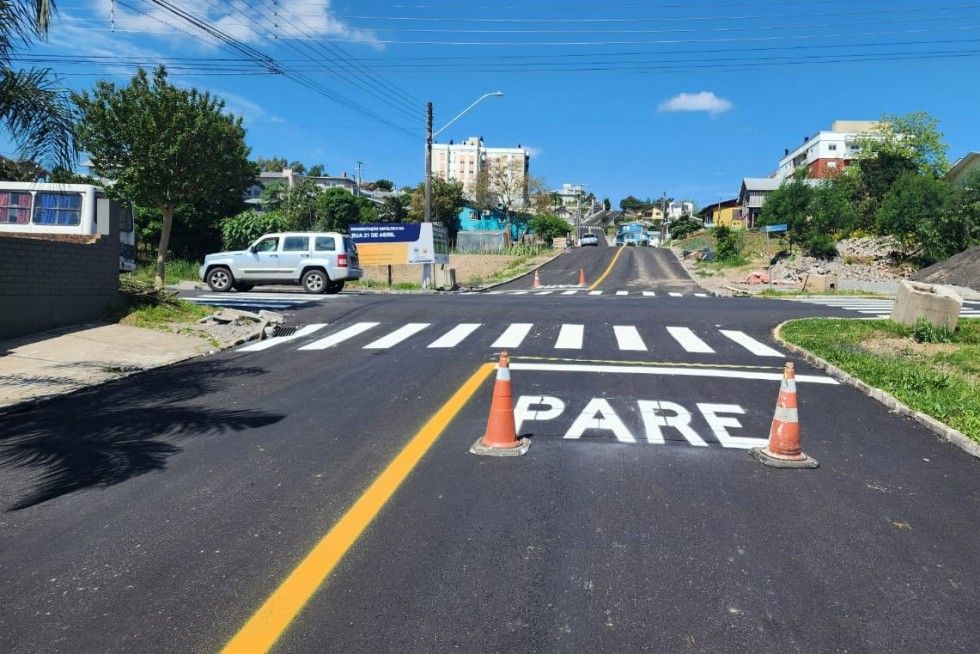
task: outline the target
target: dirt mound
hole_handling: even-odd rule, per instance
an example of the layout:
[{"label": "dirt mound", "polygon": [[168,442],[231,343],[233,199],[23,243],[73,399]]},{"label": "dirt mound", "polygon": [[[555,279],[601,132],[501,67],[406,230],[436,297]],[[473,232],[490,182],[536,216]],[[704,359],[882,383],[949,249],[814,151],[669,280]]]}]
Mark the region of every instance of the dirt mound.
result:
[{"label": "dirt mound", "polygon": [[980,246],[967,250],[919,271],[912,276],[913,280],[929,283],[948,284],[980,290]]}]

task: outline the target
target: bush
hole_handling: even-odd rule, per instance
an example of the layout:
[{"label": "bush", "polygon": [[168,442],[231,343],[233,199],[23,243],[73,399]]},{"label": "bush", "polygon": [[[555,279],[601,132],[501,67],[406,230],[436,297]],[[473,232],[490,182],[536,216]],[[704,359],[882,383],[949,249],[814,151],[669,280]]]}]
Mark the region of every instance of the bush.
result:
[{"label": "bush", "polygon": [[704,227],[702,222],[686,215],[669,225],[670,238],[675,241],[683,238],[703,228]]},{"label": "bush", "polygon": [[289,222],[284,215],[276,211],[265,213],[260,213],[253,210],[248,210],[223,221],[221,227],[224,249],[242,249],[265,233],[285,231],[289,229]]},{"label": "bush", "polygon": [[804,241],[803,246],[806,253],[817,258],[830,260],[837,256],[836,242],[833,238],[825,234],[813,234]]},{"label": "bush", "polygon": [[714,235],[717,240],[716,256],[719,261],[724,262],[737,262],[741,257],[741,251],[742,247],[741,236],[739,232],[733,230],[726,226],[719,226],[714,229]]},{"label": "bush", "polygon": [[953,332],[944,326],[938,328],[934,326],[924,317],[920,317],[912,330],[912,336],[917,343],[950,343],[953,339]]},{"label": "bush", "polygon": [[532,218],[528,223],[529,230],[550,245],[554,238],[568,235],[571,231],[571,227],[568,222],[558,216],[550,215],[539,215]]}]

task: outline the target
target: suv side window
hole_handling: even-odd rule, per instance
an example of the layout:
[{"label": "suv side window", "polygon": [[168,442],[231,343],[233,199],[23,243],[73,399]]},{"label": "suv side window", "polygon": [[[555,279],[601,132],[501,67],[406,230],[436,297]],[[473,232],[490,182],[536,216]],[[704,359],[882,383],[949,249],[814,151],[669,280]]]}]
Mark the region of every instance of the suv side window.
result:
[{"label": "suv side window", "polygon": [[315,237],[315,250],[323,252],[332,252],[336,250],[336,243],[334,237],[328,236]]},{"label": "suv side window", "polygon": [[277,236],[263,239],[256,244],[255,249],[256,252],[274,252],[278,250],[278,246],[279,240]]},{"label": "suv side window", "polygon": [[282,252],[309,252],[309,237],[303,236],[287,236],[284,240]]}]

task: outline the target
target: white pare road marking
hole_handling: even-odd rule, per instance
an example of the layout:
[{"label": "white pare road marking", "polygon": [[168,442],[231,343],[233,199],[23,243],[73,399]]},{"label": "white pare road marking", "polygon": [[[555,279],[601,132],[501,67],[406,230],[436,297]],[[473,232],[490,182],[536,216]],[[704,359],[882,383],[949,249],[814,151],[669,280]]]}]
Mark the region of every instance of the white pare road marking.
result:
[{"label": "white pare road marking", "polygon": [[[681,404],[662,400],[639,400],[636,407],[642,422],[642,441],[648,444],[666,444],[670,432],[676,432],[688,444],[695,447],[708,447],[712,444],[705,440],[692,425],[695,415]],[[592,398],[576,416],[561,438],[568,440],[588,439],[598,432],[609,432],[618,443],[634,444],[640,441],[634,434],[606,398]],[[735,416],[746,414],[742,406],[731,404],[696,403],[696,407],[718,444],[728,449],[747,449],[767,445],[768,439],[733,435],[730,430],[743,428],[741,423]],[[527,423],[553,421],[563,416],[568,405],[556,396],[518,396],[515,406],[515,420],[518,434]]]},{"label": "white pare road marking", "polygon": [[312,334],[326,326],[326,324],[310,324],[298,329],[296,332],[288,336],[274,337],[243,347],[238,350],[240,352],[251,352],[264,350],[273,347],[282,343],[298,339]]},{"label": "white pare road marking", "polygon": [[599,290],[595,290],[597,291],[591,291],[590,290],[589,295],[594,296],[602,295],[603,291]]},{"label": "white pare road marking", "polygon": [[735,330],[719,330],[721,334],[744,347],[757,356],[763,356],[785,358],[784,354],[768,346],[749,336],[743,332]]},{"label": "white pare road marking", "polygon": [[555,349],[581,349],[584,337],[584,325],[568,324],[562,324],[558,337],[555,344]]},{"label": "white pare road marking", "polygon": [[402,327],[379,339],[365,346],[364,349],[387,349],[396,345],[427,328],[431,323],[408,323]]},{"label": "white pare road marking", "polygon": [[683,295],[682,293],[672,292],[668,292],[668,295],[671,297],[683,297]]},{"label": "white pare road marking", "polygon": [[624,290],[620,290],[615,293],[618,296],[624,296],[628,295],[628,291]]},{"label": "white pare road marking", "polygon": [[696,353],[714,353],[714,350],[698,337],[694,333],[691,329],[684,327],[676,327],[670,326],[666,328],[668,332],[687,352]]},{"label": "white pare road marking", "polygon": [[655,292],[651,291],[644,291],[643,290],[642,295],[646,297],[654,297],[656,296]]},{"label": "white pare road marking", "polygon": [[493,348],[515,348],[521,345],[533,327],[533,323],[514,323],[510,325],[492,345]]},{"label": "white pare road marking", "polygon": [[428,348],[450,348],[454,347],[483,325],[480,323],[461,323],[429,345]]},{"label": "white pare road marking", "polygon": [[[757,380],[766,381],[782,381],[783,372],[765,372],[753,370],[699,367],[695,368],[601,364],[538,363],[530,362],[511,362],[510,367],[514,370],[545,372],[566,372],[649,375],[660,376],[678,376]],[[796,375],[796,382],[832,385],[839,385],[837,381],[830,377],[810,375]]]},{"label": "white pare road marking", "polygon": [[619,349],[623,351],[647,351],[647,348],[636,327],[632,326],[620,326],[618,325],[613,327],[615,336]]},{"label": "white pare road marking", "polygon": [[578,290],[570,290],[562,292],[562,295],[573,295],[578,293],[580,291]]},{"label": "white pare road marking", "polygon": [[587,430],[606,430],[611,431],[618,441],[624,443],[633,443],[637,441],[606,399],[602,398],[593,398],[575,420],[564,436],[565,439],[577,439],[582,437]]},{"label": "white pare road marking", "polygon": [[549,295],[555,292],[551,290],[548,290],[544,291],[536,292],[535,295]]},{"label": "white pare road marking", "polygon": [[525,421],[545,421],[555,419],[563,413],[565,408],[564,402],[558,398],[547,396],[521,396],[516,400],[514,411],[516,431],[520,435],[522,426]]},{"label": "white pare road marking", "polygon": [[329,348],[359,335],[379,325],[381,323],[373,322],[360,322],[328,336],[308,344],[299,348],[299,350],[321,350]]}]

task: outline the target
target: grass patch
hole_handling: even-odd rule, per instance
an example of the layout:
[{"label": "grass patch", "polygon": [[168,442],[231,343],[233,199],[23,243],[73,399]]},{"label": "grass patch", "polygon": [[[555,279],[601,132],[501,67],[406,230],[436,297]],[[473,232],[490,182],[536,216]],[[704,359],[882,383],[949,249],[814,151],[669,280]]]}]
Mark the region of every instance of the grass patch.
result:
[{"label": "grass patch", "polygon": [[[387,281],[384,281],[363,278],[349,281],[345,283],[345,289],[350,289],[354,290],[361,289],[389,289]],[[394,282],[390,288],[396,290],[421,290],[421,282]]]},{"label": "grass patch", "polygon": [[[165,279],[167,284],[173,284],[182,281],[199,281],[198,274],[200,263],[177,259],[173,259],[166,262],[166,275]],[[156,265],[153,261],[152,263],[139,264],[137,268],[133,273],[123,273],[138,281],[147,282],[152,282],[154,277]]]},{"label": "grass patch", "polygon": [[167,330],[175,323],[192,323],[211,314],[211,310],[201,306],[185,301],[179,301],[174,304],[152,305],[143,304],[130,308],[126,315],[120,320],[121,323],[137,327]]},{"label": "grass patch", "polygon": [[782,329],[781,335],[788,341],[804,348],[868,383],[893,395],[904,403],[949,425],[980,443],[980,319],[961,319],[957,331],[930,338],[930,332],[919,327],[909,328],[887,320],[805,319],[788,322]]}]

